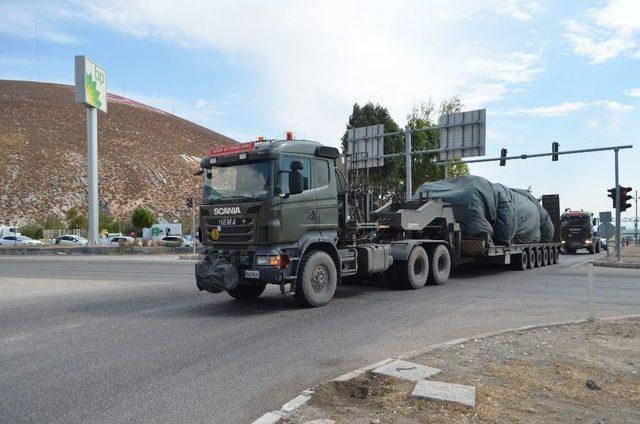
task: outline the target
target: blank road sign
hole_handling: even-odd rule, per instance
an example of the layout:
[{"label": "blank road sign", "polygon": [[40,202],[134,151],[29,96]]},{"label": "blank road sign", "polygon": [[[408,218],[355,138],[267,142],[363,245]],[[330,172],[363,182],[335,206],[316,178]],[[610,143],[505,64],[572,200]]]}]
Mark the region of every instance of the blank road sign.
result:
[{"label": "blank road sign", "polygon": [[440,153],[440,160],[443,161],[459,158],[485,155],[486,129],[486,109],[477,110],[447,114],[441,116],[439,123],[441,127],[440,134],[440,149],[448,149]]},{"label": "blank road sign", "polygon": [[611,212],[600,212],[599,215],[599,219],[601,223],[608,222],[606,223],[610,223],[612,220],[612,216]]},{"label": "blank road sign", "polygon": [[384,155],[384,137],[371,137],[384,134],[384,124],[348,129],[347,134],[348,139],[347,144],[347,152],[349,156],[349,169],[359,169],[384,166],[384,158],[375,159],[376,156]]},{"label": "blank road sign", "polygon": [[606,222],[604,222],[598,226],[598,236],[606,239],[613,238],[615,234],[615,226],[610,223]]}]

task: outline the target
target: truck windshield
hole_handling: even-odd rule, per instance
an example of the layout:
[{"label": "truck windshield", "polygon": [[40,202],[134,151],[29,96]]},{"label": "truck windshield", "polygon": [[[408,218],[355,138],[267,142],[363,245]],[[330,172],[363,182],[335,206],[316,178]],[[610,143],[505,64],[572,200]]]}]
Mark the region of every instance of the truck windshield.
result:
[{"label": "truck windshield", "polygon": [[272,161],[261,161],[252,163],[228,165],[229,166],[215,166],[205,172],[204,194],[203,199],[204,204],[229,201],[246,201],[250,200],[270,197],[272,192]]},{"label": "truck windshield", "polygon": [[564,217],[561,224],[563,227],[580,226],[590,226],[590,221],[589,217],[585,216],[571,216],[569,217]]}]

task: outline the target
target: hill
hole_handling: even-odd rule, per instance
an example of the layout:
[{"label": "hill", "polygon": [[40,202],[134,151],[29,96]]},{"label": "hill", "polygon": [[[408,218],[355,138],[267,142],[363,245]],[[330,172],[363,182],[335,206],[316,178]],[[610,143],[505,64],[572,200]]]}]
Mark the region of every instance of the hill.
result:
[{"label": "hill", "polygon": [[[86,208],[87,188],[86,110],[83,106],[75,103],[74,87],[56,84],[0,80],[0,204],[0,220],[23,224],[52,214],[61,216],[72,207]],[[211,146],[234,143],[233,139],[168,113],[128,99],[110,94],[108,115],[98,111],[99,127],[99,206],[114,216],[127,217],[136,206],[143,205],[169,218],[187,215],[186,198],[192,194],[200,192],[201,178],[192,175],[197,166],[186,162],[180,155],[203,156]]]}]

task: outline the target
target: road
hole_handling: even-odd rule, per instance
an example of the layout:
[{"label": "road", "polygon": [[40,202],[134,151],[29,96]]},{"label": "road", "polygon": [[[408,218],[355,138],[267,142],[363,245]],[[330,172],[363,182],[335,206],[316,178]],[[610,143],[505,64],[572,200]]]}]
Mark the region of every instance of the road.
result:
[{"label": "road", "polygon": [[[0,422],[72,422],[76,423],[171,422],[244,423],[278,407],[304,389],[345,372],[385,358],[442,341],[510,327],[587,317],[586,261],[591,255],[561,256],[562,264],[523,272],[487,268],[460,270],[448,284],[416,291],[404,291],[373,285],[340,286],[333,302],[324,308],[300,309],[291,296],[281,296],[276,288],[270,288],[256,304],[237,302],[226,295],[197,292],[193,277],[193,262],[161,257],[0,257]],[[640,313],[640,271],[596,268],[596,311],[599,317]]]}]

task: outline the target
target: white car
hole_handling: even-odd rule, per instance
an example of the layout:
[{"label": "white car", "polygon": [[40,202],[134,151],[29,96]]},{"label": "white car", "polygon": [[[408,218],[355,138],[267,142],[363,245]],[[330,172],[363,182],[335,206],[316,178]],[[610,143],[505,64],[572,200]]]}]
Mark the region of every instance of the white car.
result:
[{"label": "white car", "polygon": [[182,237],[176,236],[166,236],[161,239],[164,243],[180,244],[178,245],[183,246],[189,247],[192,246],[192,242],[187,239]]},{"label": "white car", "polygon": [[72,235],[63,235],[54,239],[55,244],[68,245],[73,245],[80,246],[88,244],[88,240],[80,236]]},{"label": "white car", "polygon": [[35,240],[23,235],[16,235],[14,236],[5,236],[0,239],[0,245],[8,247],[15,245],[40,245],[43,243],[39,240]]},{"label": "white car", "polygon": [[118,246],[122,244],[127,245],[127,244],[131,244],[134,240],[134,238],[127,236],[114,236],[116,237],[111,237],[109,238],[105,241],[103,241],[102,245],[107,246]]}]

